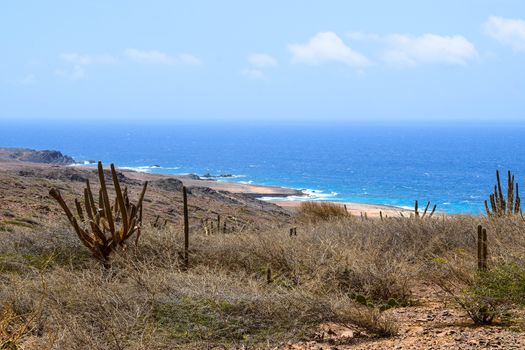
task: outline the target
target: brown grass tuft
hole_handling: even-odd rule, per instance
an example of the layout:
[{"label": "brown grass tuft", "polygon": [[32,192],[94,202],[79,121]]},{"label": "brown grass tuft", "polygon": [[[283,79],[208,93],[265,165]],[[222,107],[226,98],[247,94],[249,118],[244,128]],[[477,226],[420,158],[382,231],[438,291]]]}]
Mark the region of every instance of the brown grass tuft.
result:
[{"label": "brown grass tuft", "polygon": [[305,222],[316,223],[322,221],[327,221],[332,219],[343,218],[351,216],[342,205],[329,202],[304,202],[300,204],[298,210],[298,214],[299,220]]}]

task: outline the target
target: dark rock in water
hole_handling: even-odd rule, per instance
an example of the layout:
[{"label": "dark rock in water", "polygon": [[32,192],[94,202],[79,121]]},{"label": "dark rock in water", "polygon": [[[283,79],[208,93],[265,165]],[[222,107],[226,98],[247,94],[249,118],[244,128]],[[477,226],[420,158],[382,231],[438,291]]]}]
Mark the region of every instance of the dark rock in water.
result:
[{"label": "dark rock in water", "polygon": [[189,175],[185,175],[184,177],[189,179],[196,180],[201,180],[201,177],[195,174],[187,174]]},{"label": "dark rock in water", "polygon": [[213,175],[209,173],[207,173],[201,176],[204,178],[229,178],[234,176],[231,174],[227,174]]},{"label": "dark rock in water", "polygon": [[157,180],[152,182],[152,185],[163,190],[168,191],[182,191],[183,184],[180,180],[172,178],[165,178],[167,179],[163,179]]},{"label": "dark rock in water", "polygon": [[42,163],[51,164],[66,165],[73,164],[76,162],[72,157],[65,155],[58,151],[50,150],[41,150],[41,151],[29,149],[19,148],[0,148],[0,159],[16,160],[21,161],[27,162]]},{"label": "dark rock in water", "polygon": [[155,168],[159,168],[162,166],[158,165],[153,165],[150,167]]}]

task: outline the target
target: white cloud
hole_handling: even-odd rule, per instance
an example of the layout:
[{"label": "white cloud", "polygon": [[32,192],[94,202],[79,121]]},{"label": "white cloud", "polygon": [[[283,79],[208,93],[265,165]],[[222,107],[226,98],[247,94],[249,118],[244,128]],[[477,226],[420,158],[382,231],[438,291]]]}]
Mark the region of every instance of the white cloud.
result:
[{"label": "white cloud", "polygon": [[278,64],[277,60],[272,56],[267,54],[261,53],[256,53],[249,55],[248,60],[250,64],[256,67],[262,68],[265,67],[270,67],[277,66]]},{"label": "white cloud", "polygon": [[307,44],[292,44],[288,45],[288,49],[292,54],[292,63],[300,63],[312,65],[316,65],[328,62],[336,62],[357,67],[362,67],[371,64],[367,57],[360,53],[355,51],[349,47],[333,32],[320,32],[311,38]]},{"label": "white cloud", "polygon": [[386,37],[387,49],[383,57],[386,62],[394,65],[413,66],[420,64],[441,64],[464,65],[469,61],[477,57],[478,53],[474,45],[462,36],[457,35],[453,36],[442,36],[434,34],[425,34],[417,37],[398,34],[393,34]]},{"label": "white cloud", "polygon": [[483,26],[488,35],[495,39],[502,44],[512,47],[516,51],[525,51],[525,21],[518,19],[511,19],[493,16],[490,16]]},{"label": "white cloud", "polygon": [[246,69],[241,72],[244,76],[245,76],[251,79],[257,80],[266,79],[264,72],[258,69]]},{"label": "white cloud", "polygon": [[118,60],[113,56],[105,54],[101,55],[91,55],[75,53],[64,53],[59,56],[65,61],[77,65],[83,65],[106,64],[115,64]]},{"label": "white cloud", "polygon": [[56,72],[54,73],[63,78],[71,80],[81,80],[85,78],[86,76],[86,71],[83,65],[75,65],[71,68],[67,69],[61,69],[54,71]]},{"label": "white cloud", "polygon": [[182,64],[193,65],[200,64],[200,60],[196,57],[192,55],[188,54],[169,55],[165,53],[156,50],[148,51],[141,50],[130,48],[126,49],[124,53],[127,58],[138,63],[157,64],[171,65]]},{"label": "white cloud", "polygon": [[64,53],[60,55],[60,59],[72,65],[70,67],[63,69],[58,69],[54,73],[61,77],[72,80],[81,80],[86,78],[86,67],[96,65],[105,65],[114,64],[118,62],[117,58],[111,55],[107,54],[99,54],[95,55],[75,53]]}]

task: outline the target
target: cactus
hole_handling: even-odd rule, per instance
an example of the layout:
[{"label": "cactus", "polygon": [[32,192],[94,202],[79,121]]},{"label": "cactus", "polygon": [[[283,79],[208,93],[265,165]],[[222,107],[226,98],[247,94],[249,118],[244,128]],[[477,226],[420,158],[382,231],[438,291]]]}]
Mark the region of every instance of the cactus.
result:
[{"label": "cactus", "polygon": [[125,244],[126,240],[136,232],[135,244],[137,244],[141,233],[143,200],[147,187],[147,181],[144,185],[137,204],[131,204],[126,189],[122,192],[114,165],[111,163],[111,173],[116,196],[113,207],[111,207],[102,164],[99,160],[98,165],[98,174],[100,187],[98,203],[95,202],[89,181],[87,179],[84,191],[84,210],[81,201],[75,198],[75,204],[77,216],[74,215],[62,197],[59,189],[53,188],[48,192],[61,206],[82,243],[89,249],[94,257],[103,263],[104,267],[109,267],[109,259],[112,252]]},{"label": "cactus", "polygon": [[485,271],[487,268],[487,258],[488,254],[487,249],[487,232],[485,228],[484,227],[483,229],[481,225],[478,225],[477,232],[477,250],[478,266],[478,270],[481,271]]},{"label": "cactus", "polygon": [[[416,218],[420,218],[418,217],[424,218],[427,214],[429,208],[432,202],[428,201],[422,214],[421,216],[419,210],[418,200],[416,200],[415,203],[414,210],[414,214]],[[437,205],[434,205],[429,215],[428,216],[429,218],[433,216],[437,207]]]},{"label": "cactus", "polygon": [[189,224],[188,213],[187,194],[187,190],[185,186],[184,185],[182,189],[183,191],[183,204],[184,226],[184,265],[186,269],[189,267]]},{"label": "cactus", "polygon": [[202,223],[204,230],[205,235],[208,236],[210,235],[209,224],[209,220],[207,217]]},{"label": "cactus", "polygon": [[[517,214],[521,214],[521,200],[519,194],[519,185],[515,181],[514,177],[509,170],[507,174],[508,175],[507,188],[507,198],[504,197],[501,185],[499,171],[496,169],[496,182],[493,193],[489,196],[489,201],[484,200],[485,209],[489,217],[498,217],[511,216]],[[489,206],[489,202],[490,200],[490,209]]]},{"label": "cactus", "polygon": [[160,217],[160,215],[157,215],[155,220],[152,226],[155,228],[158,228],[158,224]]}]

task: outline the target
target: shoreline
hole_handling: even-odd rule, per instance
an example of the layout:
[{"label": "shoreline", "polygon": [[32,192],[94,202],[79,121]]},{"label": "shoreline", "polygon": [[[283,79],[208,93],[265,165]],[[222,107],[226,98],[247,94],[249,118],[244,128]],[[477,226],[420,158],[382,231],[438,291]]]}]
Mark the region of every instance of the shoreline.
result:
[{"label": "shoreline", "polygon": [[[414,210],[385,204],[376,203],[342,202],[326,200],[319,200],[309,199],[306,190],[302,190],[278,186],[254,184],[249,184],[218,179],[203,178],[193,174],[187,174],[183,175],[154,173],[125,168],[118,168],[129,177],[142,181],[147,180],[149,181],[162,178],[174,178],[182,181],[185,186],[192,187],[207,187],[217,191],[221,191],[248,196],[266,203],[271,203],[287,210],[295,212],[303,202],[325,202],[347,207],[348,212],[355,216],[366,215],[372,217],[380,217],[380,211],[383,215],[392,216],[410,215]],[[304,200],[295,199],[291,200],[285,199],[292,197],[297,198],[303,196]]]},{"label": "shoreline", "polygon": [[[172,178],[182,181],[185,186],[192,187],[206,187],[221,192],[226,192],[246,196],[267,203],[271,203],[292,212],[296,211],[302,202],[326,202],[347,207],[348,212],[354,215],[366,215],[374,217],[380,217],[380,210],[384,215],[399,216],[403,213],[411,213],[409,209],[379,203],[375,204],[352,202],[342,202],[318,199],[312,196],[307,188],[302,190],[280,186],[245,183],[234,181],[219,177],[203,177],[192,174],[175,174],[151,172],[122,166],[117,169],[130,178],[142,181],[153,181],[161,179]],[[85,162],[77,162],[72,158],[57,151],[39,151],[23,148],[0,147],[0,169],[21,169],[33,167],[66,167],[93,168],[97,165],[93,161]],[[144,167],[149,169],[157,168],[156,166]]]}]

